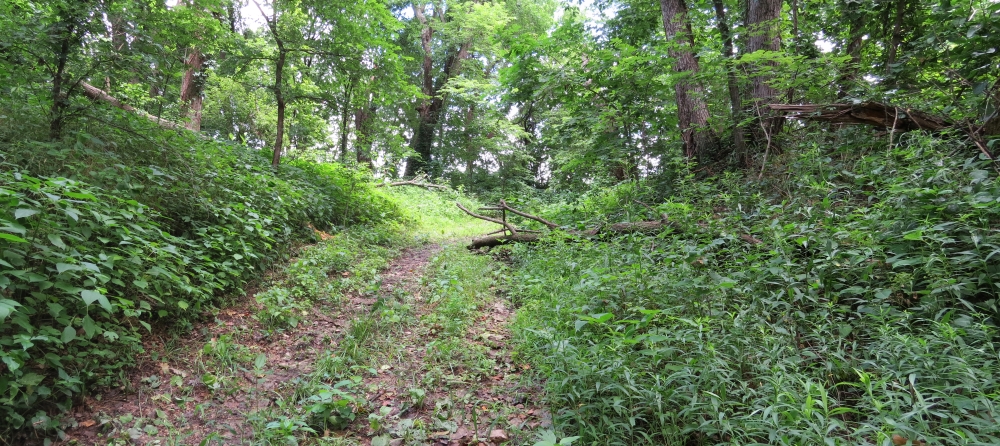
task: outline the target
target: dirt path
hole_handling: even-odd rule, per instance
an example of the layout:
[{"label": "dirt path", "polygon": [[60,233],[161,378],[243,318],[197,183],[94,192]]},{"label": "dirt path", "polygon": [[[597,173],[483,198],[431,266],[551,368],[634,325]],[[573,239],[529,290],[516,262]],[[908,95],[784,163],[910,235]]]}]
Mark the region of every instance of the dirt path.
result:
[{"label": "dirt path", "polygon": [[[489,293],[462,297],[461,285],[436,286],[443,279],[426,275],[431,264],[446,272],[451,265],[434,258],[442,254],[442,245],[429,244],[404,250],[383,270],[378,291],[353,291],[336,302],[319,302],[294,329],[269,334],[254,316],[257,304],[250,294],[218,314],[215,320],[195,326],[184,336],[151,336],[138,366],[130,372],[126,385],[88,398],[72,414],[77,423],[61,444],[101,445],[152,444],[287,444],[290,437],[302,444],[475,444],[483,442],[524,444],[536,428],[549,425],[548,413],[530,403],[539,401],[537,387],[521,384],[523,369],[510,361],[507,325],[513,313],[491,284]],[[315,407],[344,415],[329,423],[316,424]],[[468,271],[482,276],[488,271]],[[350,273],[330,271],[331,276]]]}]

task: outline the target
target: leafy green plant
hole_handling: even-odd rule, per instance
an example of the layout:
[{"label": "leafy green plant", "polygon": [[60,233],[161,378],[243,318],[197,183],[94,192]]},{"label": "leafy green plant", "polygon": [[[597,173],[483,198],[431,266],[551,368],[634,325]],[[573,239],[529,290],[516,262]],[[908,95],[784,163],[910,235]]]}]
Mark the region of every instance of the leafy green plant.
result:
[{"label": "leafy green plant", "polygon": [[365,404],[364,400],[350,392],[360,381],[360,376],[355,378],[341,381],[332,386],[322,385],[310,396],[302,402],[309,415],[309,425],[318,430],[328,429],[341,430],[347,427],[356,417],[358,412]]}]

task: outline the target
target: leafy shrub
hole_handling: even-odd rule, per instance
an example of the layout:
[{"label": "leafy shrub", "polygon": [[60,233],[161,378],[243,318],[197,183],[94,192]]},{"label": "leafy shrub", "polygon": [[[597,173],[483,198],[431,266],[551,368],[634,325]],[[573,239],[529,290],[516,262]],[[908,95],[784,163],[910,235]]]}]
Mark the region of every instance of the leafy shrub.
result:
[{"label": "leafy shrub", "polygon": [[150,329],[147,321],[152,314],[162,316],[196,310],[220,285],[213,267],[193,260],[205,254],[188,241],[166,233],[157,222],[157,213],[139,202],[108,195],[84,183],[63,178],[36,178],[10,168],[0,171],[0,250],[0,346],[0,358],[4,365],[0,379],[1,412],[6,425],[19,429],[26,423],[25,415],[43,401],[51,400],[65,410],[85,385],[100,377],[106,380],[130,362],[139,349],[140,328]]},{"label": "leafy shrub", "polygon": [[[85,127],[61,142],[4,141],[0,170],[0,249],[0,359],[0,426],[16,429],[30,425],[41,431],[60,425],[46,416],[52,408],[66,411],[87,385],[110,385],[141,350],[140,333],[157,320],[187,324],[222,294],[235,292],[270,265],[286,258],[293,243],[315,240],[313,228],[326,229],[363,222],[391,222],[402,217],[393,199],[371,187],[366,176],[338,166],[296,161],[272,171],[267,160],[251,149],[170,132],[155,132],[151,137],[98,125],[93,135]],[[315,283],[299,282],[290,292],[332,294]],[[265,316],[276,323],[291,323],[294,314],[281,308]],[[277,292],[264,296],[274,310],[279,297]]]}]

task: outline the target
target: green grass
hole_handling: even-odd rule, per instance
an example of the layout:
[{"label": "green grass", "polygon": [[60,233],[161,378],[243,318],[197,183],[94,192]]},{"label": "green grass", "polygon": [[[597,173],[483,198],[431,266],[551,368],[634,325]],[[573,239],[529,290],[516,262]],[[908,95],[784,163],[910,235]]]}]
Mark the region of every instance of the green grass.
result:
[{"label": "green grass", "polygon": [[445,191],[431,191],[417,187],[394,187],[389,190],[388,195],[396,200],[403,209],[404,215],[415,223],[414,233],[419,236],[423,236],[432,241],[439,241],[460,238],[479,236],[496,229],[498,225],[493,224],[470,217],[455,206],[457,200],[470,209],[475,209],[483,205],[475,199],[451,190]]}]

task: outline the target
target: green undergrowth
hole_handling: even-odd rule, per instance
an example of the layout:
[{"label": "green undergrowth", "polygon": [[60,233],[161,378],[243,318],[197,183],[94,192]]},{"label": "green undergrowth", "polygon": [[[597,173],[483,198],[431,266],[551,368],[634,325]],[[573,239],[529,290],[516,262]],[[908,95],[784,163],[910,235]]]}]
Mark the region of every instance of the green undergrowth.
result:
[{"label": "green undergrowth", "polygon": [[[42,435],[60,430],[60,418],[89,387],[118,383],[141,349],[142,335],[158,329],[184,331],[196,320],[276,264],[286,261],[293,246],[318,240],[314,228],[333,232],[356,224],[373,225],[406,221],[395,200],[371,186],[367,176],[338,165],[292,160],[273,171],[267,159],[255,150],[181,133],[154,131],[147,135],[85,125],[60,142],[0,139],[0,362],[0,437],[26,427]],[[290,321],[285,314],[274,317]]]},{"label": "green undergrowth", "polygon": [[663,202],[649,202],[654,212],[633,202],[643,198],[641,185],[625,185],[579,202],[550,206],[552,218],[570,215],[593,222],[616,211],[622,220],[648,219],[654,213],[666,213],[673,226],[657,236],[627,235],[595,240],[555,239],[513,248],[512,294],[522,303],[515,326],[521,352],[547,380],[547,399],[560,430],[588,444],[772,444],[887,445],[904,438],[908,444],[1000,444],[996,407],[1000,401],[1000,336],[996,278],[1000,276],[1000,183],[989,164],[975,157],[954,156],[965,147],[913,133],[892,149],[852,146],[830,153],[809,140],[774,162],[765,181],[728,176],[710,181],[680,180]]},{"label": "green undergrowth", "polygon": [[470,217],[458,208],[455,203],[460,202],[470,210],[475,210],[483,205],[475,198],[450,189],[442,191],[433,191],[418,187],[405,186],[389,188],[388,193],[401,207],[408,220],[413,221],[416,233],[437,241],[481,235],[494,229],[496,225]]}]

